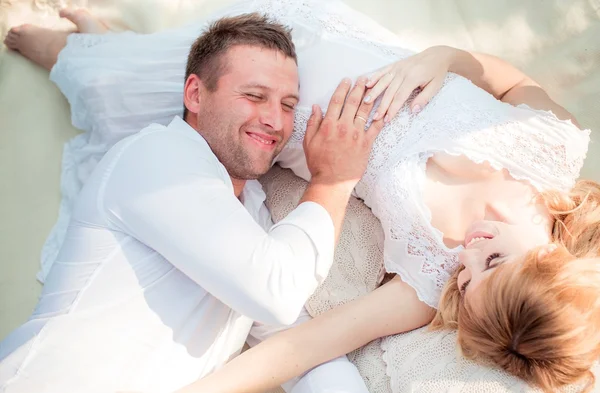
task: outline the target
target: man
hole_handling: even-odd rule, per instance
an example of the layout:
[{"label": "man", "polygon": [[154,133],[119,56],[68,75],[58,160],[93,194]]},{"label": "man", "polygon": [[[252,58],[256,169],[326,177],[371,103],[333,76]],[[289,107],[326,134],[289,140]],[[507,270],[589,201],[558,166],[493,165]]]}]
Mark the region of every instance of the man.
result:
[{"label": "man", "polygon": [[[298,79],[295,50],[288,30],[254,13],[217,21],[193,44],[188,60],[184,93],[185,119],[175,117],[168,126],[153,125],[115,145],[102,160],[80,193],[62,249],[48,277],[39,302],[31,318],[0,345],[0,390],[8,392],[108,392],[124,390],[151,392],[173,391],[207,374],[239,352],[254,322],[289,325],[297,319],[307,298],[327,275],[350,193],[363,173],[373,141],[383,125],[380,121],[363,130],[372,104],[362,102],[366,82],[362,79],[352,88],[348,79],[342,82],[334,94],[325,117],[314,106],[303,146],[312,178],[298,207],[274,227],[263,204],[264,194],[255,179],[265,173],[292,133],[294,107],[298,101]],[[52,68],[66,40],[66,34],[25,26],[6,38],[8,45],[46,68]],[[100,28],[87,14],[68,14],[81,30]]]}]

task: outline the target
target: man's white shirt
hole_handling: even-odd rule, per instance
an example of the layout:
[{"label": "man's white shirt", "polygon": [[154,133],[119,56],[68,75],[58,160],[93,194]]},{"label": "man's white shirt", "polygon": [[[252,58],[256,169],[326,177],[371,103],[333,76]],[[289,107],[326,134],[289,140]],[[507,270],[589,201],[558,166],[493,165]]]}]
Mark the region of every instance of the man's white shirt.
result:
[{"label": "man's white shirt", "polygon": [[[229,176],[204,139],[182,119],[176,117],[168,126],[152,125],[135,135],[122,140],[107,153],[85,185],[77,201],[62,249],[46,280],[41,298],[31,318],[0,344],[0,384],[10,392],[105,392],[117,389],[150,392],[172,391],[211,372],[239,353],[255,321],[266,324],[289,324],[296,320],[306,300],[328,273],[334,253],[334,228],[330,216],[322,206],[311,202],[303,203],[275,226],[264,204],[265,195],[258,181],[248,181],[239,200],[235,197]],[[260,335],[265,338],[265,326],[259,325]]]}]

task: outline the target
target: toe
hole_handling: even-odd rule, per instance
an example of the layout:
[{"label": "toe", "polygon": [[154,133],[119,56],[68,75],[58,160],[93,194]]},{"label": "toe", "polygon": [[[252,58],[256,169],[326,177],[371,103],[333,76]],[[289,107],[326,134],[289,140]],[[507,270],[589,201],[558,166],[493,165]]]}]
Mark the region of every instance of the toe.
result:
[{"label": "toe", "polygon": [[13,49],[13,51],[16,47],[16,41],[14,37],[8,34],[4,41],[4,43],[9,49]]},{"label": "toe", "polygon": [[59,16],[62,18],[66,18],[70,20],[71,20],[74,10],[73,8],[67,7],[59,10]]}]

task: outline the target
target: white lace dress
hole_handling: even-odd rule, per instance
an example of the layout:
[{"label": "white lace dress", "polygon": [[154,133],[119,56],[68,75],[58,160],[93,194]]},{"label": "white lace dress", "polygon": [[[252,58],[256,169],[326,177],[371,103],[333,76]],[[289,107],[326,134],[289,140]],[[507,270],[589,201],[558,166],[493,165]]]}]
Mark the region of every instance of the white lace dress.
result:
[{"label": "white lace dress", "polygon": [[[477,163],[488,161],[495,169],[506,169],[515,179],[526,180],[539,190],[553,188],[565,190],[571,187],[578,175],[587,151],[590,131],[581,131],[570,122],[557,119],[552,113],[534,110],[526,106],[515,107],[500,102],[462,77],[449,74],[439,94],[416,116],[411,115],[406,106],[383,130],[377,140],[365,175],[354,191],[381,221],[385,270],[399,275],[416,290],[420,299],[433,307],[437,306],[442,288],[456,267],[459,248],[449,249],[442,243],[442,234],[430,224],[430,213],[423,201],[422,193],[426,160],[438,151],[465,156]],[[43,249],[41,280],[45,276],[60,246],[69,217],[70,207],[81,186],[99,159],[115,142],[153,122],[168,123],[174,115],[181,115],[185,63],[190,45],[206,25],[206,20],[186,27],[149,35],[132,34],[72,35],[50,75],[71,103],[73,125],[87,132],[72,140],[65,148],[62,183],[63,199],[59,220]],[[299,61],[301,99],[296,113],[295,130],[288,145],[278,158],[280,165],[292,169],[300,178],[309,179],[302,150],[302,140],[311,105],[315,103],[325,109],[336,86],[343,77],[357,77],[412,54],[403,48],[397,37],[339,1],[260,0],[242,2],[219,13],[212,18],[254,11],[266,13],[292,28]],[[381,389],[371,386],[374,391],[385,391],[391,386],[394,392],[404,391],[408,373],[392,360],[404,357],[394,349],[409,350],[396,338],[390,338],[355,354],[355,360],[370,363],[373,369],[387,370],[392,383],[379,382]],[[329,281],[331,287],[319,289],[328,296],[315,297],[311,303],[314,313],[319,313],[338,303],[354,298],[365,291]],[[345,275],[356,278],[362,274],[372,278],[365,288],[372,290],[382,275],[376,265],[360,266],[370,258],[366,254],[364,259],[356,259]],[[381,348],[386,352],[387,368],[382,365]],[[331,301],[330,295],[335,294],[339,299]],[[377,246],[373,245],[371,252],[377,254]]]}]

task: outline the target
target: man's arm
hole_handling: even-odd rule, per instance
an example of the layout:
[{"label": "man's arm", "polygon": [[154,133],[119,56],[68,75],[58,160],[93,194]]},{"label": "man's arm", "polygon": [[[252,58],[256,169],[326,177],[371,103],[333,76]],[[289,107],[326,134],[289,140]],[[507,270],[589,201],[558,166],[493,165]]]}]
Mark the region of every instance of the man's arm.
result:
[{"label": "man's arm", "polygon": [[346,78],[339,84],[331,99],[325,115],[322,119],[321,110],[317,105],[313,105],[313,112],[308,122],[303,145],[307,166],[312,178],[300,202],[313,201],[324,207],[330,214],[334,224],[336,242],[339,237],[348,201],[354,188],[364,173],[375,139],[383,127],[383,120],[375,121],[365,130],[366,121],[373,106],[373,102],[363,102],[367,79],[363,77],[358,79],[353,88],[350,79]]},{"label": "man's arm", "polygon": [[227,176],[218,162],[203,158],[197,144],[185,137],[175,137],[165,133],[144,133],[122,146],[119,156],[98,200],[100,207],[112,226],[134,237],[163,256],[178,269],[231,308],[257,321],[273,324],[294,322],[307,299],[326,276],[332,263],[335,239],[339,234],[351,190],[364,172],[373,141],[383,125],[376,122],[365,132],[364,125],[355,119],[357,113],[368,114],[370,105],[360,105],[365,88],[364,81],[355,87],[343,105],[351,83],[340,84],[324,119],[316,108],[307,131],[306,151],[308,165],[313,177],[299,206],[267,232],[257,224],[235,196],[231,184],[226,182]]},{"label": "man's arm", "polygon": [[[218,163],[205,160],[189,138],[175,138],[163,135],[146,135],[127,147],[117,162],[106,184],[104,194],[99,196],[101,207],[112,226],[130,235],[160,254],[178,269],[228,306],[252,319],[267,323],[290,323],[294,321],[306,300],[328,272],[333,257],[334,239],[334,227],[329,214],[323,207],[313,202],[302,203],[290,215],[267,231],[258,224],[235,196],[226,175],[219,175]],[[150,159],[158,153],[161,159]]]}]

